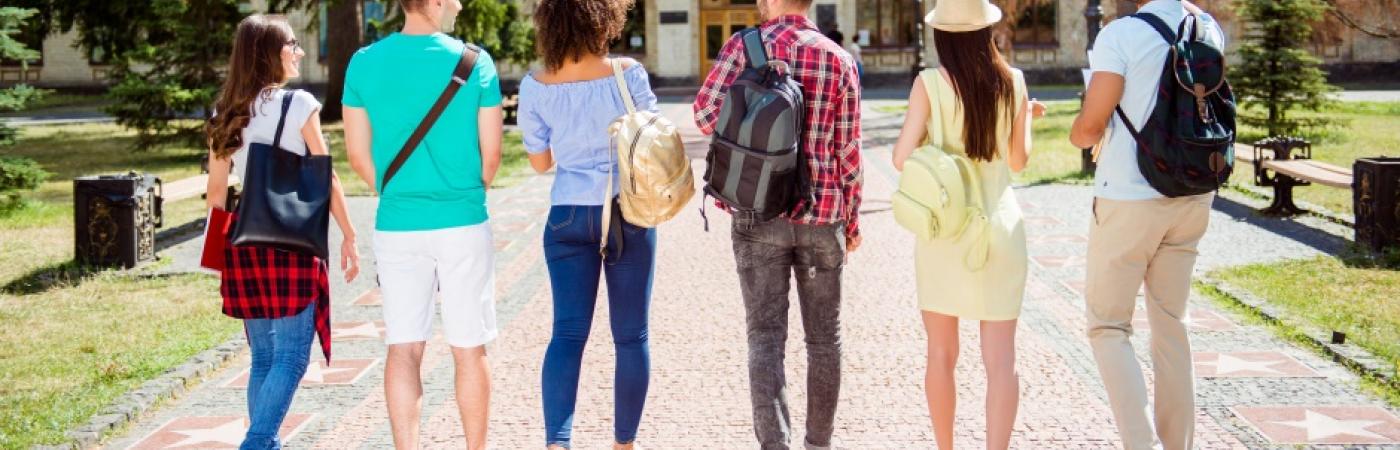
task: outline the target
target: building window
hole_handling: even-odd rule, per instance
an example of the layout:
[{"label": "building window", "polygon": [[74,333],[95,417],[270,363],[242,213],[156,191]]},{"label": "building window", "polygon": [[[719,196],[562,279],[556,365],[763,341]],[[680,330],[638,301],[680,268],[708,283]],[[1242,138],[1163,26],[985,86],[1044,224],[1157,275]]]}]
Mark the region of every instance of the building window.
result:
[{"label": "building window", "polygon": [[645,2],[638,1],[628,13],[627,19],[619,38],[613,42],[610,49],[611,53],[622,55],[641,55],[645,53],[645,32],[646,28],[645,17]]},{"label": "building window", "polygon": [[915,6],[911,0],[866,0],[858,10],[856,37],[861,46],[875,48],[904,47],[914,46],[916,39],[916,24],[923,18],[915,12]]},{"label": "building window", "polygon": [[1057,2],[1053,0],[1029,0],[1024,4],[1015,22],[1012,40],[1015,47],[1053,47],[1058,46],[1057,32]]}]

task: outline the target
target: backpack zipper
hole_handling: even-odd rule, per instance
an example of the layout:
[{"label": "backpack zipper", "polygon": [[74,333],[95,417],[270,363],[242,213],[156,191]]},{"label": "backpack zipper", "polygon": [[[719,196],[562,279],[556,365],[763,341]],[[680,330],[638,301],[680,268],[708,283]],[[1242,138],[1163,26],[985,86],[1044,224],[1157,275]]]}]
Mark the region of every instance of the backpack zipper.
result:
[{"label": "backpack zipper", "polygon": [[[639,128],[635,133],[630,146],[628,158],[630,163],[632,163],[635,167],[635,162],[634,160],[637,141],[644,130],[654,124],[660,117],[659,115],[654,115],[645,126]],[[630,172],[629,177],[632,188],[632,192],[635,194],[637,190],[635,172]]]}]

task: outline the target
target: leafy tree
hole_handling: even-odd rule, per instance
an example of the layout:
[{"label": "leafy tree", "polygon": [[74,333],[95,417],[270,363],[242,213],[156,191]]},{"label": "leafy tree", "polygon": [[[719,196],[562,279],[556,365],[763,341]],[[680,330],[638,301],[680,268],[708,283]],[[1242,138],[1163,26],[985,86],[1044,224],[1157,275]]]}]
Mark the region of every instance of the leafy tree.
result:
[{"label": "leafy tree", "polygon": [[[8,210],[20,200],[20,193],[37,188],[49,175],[34,160],[0,155],[0,211]],[[28,61],[39,57],[38,53],[26,47],[15,39],[26,19],[34,15],[37,10],[12,7],[0,7],[0,60],[19,61],[22,66]],[[10,88],[0,89],[0,111],[16,111],[21,109],[29,102],[39,97],[43,92],[21,84]],[[0,120],[0,147],[13,145],[17,132]]]},{"label": "leafy tree", "polygon": [[[519,64],[527,64],[535,59],[533,28],[523,17],[517,0],[461,0],[463,9],[457,18],[457,22],[452,35],[464,40],[481,46],[497,60]],[[374,25],[381,34],[397,31],[403,24],[403,17],[396,0],[378,0],[386,5],[390,14],[386,20]]]},{"label": "leafy tree", "polygon": [[1291,113],[1301,111],[1320,111],[1332,101],[1328,95],[1337,89],[1326,82],[1326,73],[1319,67],[1321,61],[1304,48],[1312,41],[1313,24],[1320,20],[1328,8],[1318,0],[1239,0],[1236,9],[1246,25],[1245,39],[1239,49],[1241,62],[1231,73],[1233,86],[1242,103],[1241,120],[1246,124],[1266,129],[1268,135],[1290,135],[1326,127],[1333,122],[1325,117],[1299,117]]}]

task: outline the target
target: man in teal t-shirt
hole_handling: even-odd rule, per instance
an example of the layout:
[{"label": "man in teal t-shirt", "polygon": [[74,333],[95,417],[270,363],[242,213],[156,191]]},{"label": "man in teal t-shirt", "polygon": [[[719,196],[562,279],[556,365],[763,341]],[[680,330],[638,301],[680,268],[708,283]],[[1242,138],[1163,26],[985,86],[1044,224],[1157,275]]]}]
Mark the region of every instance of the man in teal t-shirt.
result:
[{"label": "man in teal t-shirt", "polygon": [[484,345],[498,335],[494,304],[494,244],[488,220],[486,191],[499,168],[503,127],[499,81],[491,56],[481,51],[472,71],[425,137],[387,185],[383,182],[385,171],[450,82],[466,44],[447,35],[461,7],[459,0],[400,0],[406,17],[404,29],[356,52],[347,71],[343,101],[346,147],[354,171],[380,195],[373,246],[382,299],[388,355],[385,367],[386,398],[396,449],[417,448],[422,388],[419,370],[426,341],[431,337],[436,295],[441,299],[443,334],[453,348],[458,384],[455,390],[469,449],[485,449],[490,383]]}]

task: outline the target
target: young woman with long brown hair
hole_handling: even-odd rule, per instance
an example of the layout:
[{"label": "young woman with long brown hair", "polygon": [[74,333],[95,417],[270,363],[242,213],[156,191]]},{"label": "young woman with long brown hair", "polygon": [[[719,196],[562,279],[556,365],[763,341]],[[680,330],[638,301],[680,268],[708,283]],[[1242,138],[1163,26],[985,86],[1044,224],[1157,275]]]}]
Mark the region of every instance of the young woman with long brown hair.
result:
[{"label": "young woman with long brown hair", "polygon": [[[326,262],[312,255],[261,247],[229,246],[225,252],[226,269],[221,273],[225,314],[243,319],[252,357],[248,391],[250,423],[241,449],[280,449],[278,432],[309,361],[312,336],[318,336],[327,363],[330,359],[328,268]],[[215,106],[215,115],[206,126],[210,150],[207,201],[210,208],[226,209],[229,174],[243,177],[251,143],[269,144],[288,151],[321,155],[329,153],[318,116],[320,105],[308,92],[284,89],[288,80],[299,76],[299,65],[304,54],[289,24],[281,16],[255,15],[243,19],[237,29],[227,77]],[[344,196],[339,181],[332,176],[331,213],[342,231],[341,266],[348,281],[358,274],[358,254],[355,244],[355,229],[349,220]],[[288,132],[279,134],[279,127],[285,127]]]},{"label": "young woman with long brown hair", "polygon": [[1043,106],[1028,99],[1022,73],[1008,66],[994,44],[990,27],[1000,20],[1002,11],[985,0],[941,0],[925,20],[934,30],[934,44],[942,67],[924,71],[912,85],[905,124],[893,150],[894,165],[900,170],[933,129],[942,135],[942,151],[966,154],[976,168],[973,183],[980,183],[990,224],[986,233],[989,250],[986,265],[977,271],[963,263],[975,239],[920,241],[914,252],[919,303],[928,337],[928,357],[925,381],[927,399],[938,448],[952,450],[956,392],[954,373],[959,351],[959,319],[980,320],[982,357],[987,371],[987,449],[1007,449],[1019,402],[1019,383],[1015,367],[1014,336],[1027,274],[1027,255],[1022,215],[1011,185],[1011,172],[1024,169],[1031,149],[1030,116],[1042,113]]}]

